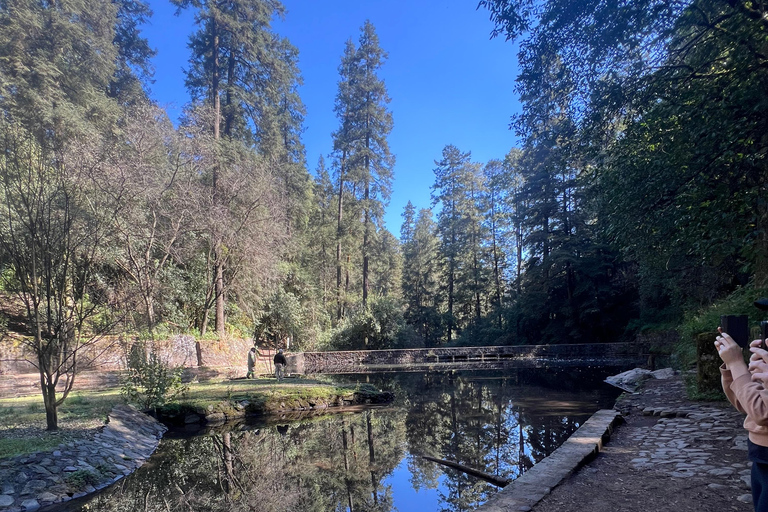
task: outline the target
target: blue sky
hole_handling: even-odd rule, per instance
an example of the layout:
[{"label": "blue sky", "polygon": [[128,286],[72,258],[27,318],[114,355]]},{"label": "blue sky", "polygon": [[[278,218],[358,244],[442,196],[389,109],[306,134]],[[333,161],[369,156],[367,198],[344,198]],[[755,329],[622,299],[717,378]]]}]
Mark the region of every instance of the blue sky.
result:
[{"label": "blue sky", "polygon": [[[390,148],[396,159],[392,197],[385,216],[386,227],[399,237],[402,210],[409,200],[418,208],[430,208],[430,188],[434,181],[433,170],[444,146],[451,143],[463,151],[471,151],[474,161],[484,163],[493,158],[502,158],[518,141],[508,128],[510,117],[520,109],[514,89],[514,80],[517,73],[516,48],[502,38],[488,39],[493,27],[486,10],[476,10],[477,0],[283,0],[287,13],[284,20],[275,23],[274,29],[299,49],[299,66],[305,83],[299,92],[307,110],[303,139],[309,170],[314,172],[320,155],[327,157],[332,148],[331,133],[339,126],[333,110],[338,78],[338,67],[346,39],[357,41],[366,18],[374,24],[382,47],[390,55],[380,72],[392,100],[389,106],[394,118],[394,127],[389,139]],[[156,82],[150,86],[152,97],[162,105],[167,106],[172,119],[176,120],[181,108],[189,99],[184,86],[184,73],[189,56],[188,39],[193,30],[193,14],[188,11],[174,17],[175,9],[168,0],[149,0],[154,14],[150,25],[142,30],[158,53],[154,60]]]}]

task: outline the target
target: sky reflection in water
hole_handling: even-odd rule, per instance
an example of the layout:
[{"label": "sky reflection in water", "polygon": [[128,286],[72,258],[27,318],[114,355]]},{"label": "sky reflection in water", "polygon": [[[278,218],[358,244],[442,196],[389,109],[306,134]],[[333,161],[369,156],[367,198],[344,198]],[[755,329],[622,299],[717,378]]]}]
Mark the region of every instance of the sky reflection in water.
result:
[{"label": "sky reflection in water", "polygon": [[193,437],[167,437],[149,464],[97,496],[65,509],[94,511],[129,510],[309,512],[471,511],[499,489],[479,479],[423,459],[421,454],[451,461],[513,480],[557,447],[597,409],[611,407],[619,392],[600,381],[612,371],[583,369],[565,371],[543,370],[512,370],[505,372],[478,372],[344,376],[345,380],[367,381],[397,394],[394,404],[353,414],[334,414],[298,421],[272,419],[267,422],[231,424]]}]

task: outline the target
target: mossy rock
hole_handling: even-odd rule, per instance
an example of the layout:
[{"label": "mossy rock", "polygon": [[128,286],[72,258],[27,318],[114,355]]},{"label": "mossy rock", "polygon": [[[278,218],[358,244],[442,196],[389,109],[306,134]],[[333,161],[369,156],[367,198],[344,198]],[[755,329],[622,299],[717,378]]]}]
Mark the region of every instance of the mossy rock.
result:
[{"label": "mossy rock", "polygon": [[705,394],[715,392],[721,389],[721,380],[720,367],[722,362],[714,346],[714,341],[717,335],[714,331],[713,332],[701,333],[696,336],[697,360],[697,375],[696,384],[699,393]]}]

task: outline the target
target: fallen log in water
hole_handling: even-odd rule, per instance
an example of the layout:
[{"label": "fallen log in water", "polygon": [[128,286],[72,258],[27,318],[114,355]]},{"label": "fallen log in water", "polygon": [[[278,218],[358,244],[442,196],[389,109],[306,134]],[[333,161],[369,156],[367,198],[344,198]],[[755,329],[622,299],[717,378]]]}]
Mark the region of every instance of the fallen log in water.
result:
[{"label": "fallen log in water", "polygon": [[423,459],[444,465],[482,479],[492,484],[502,488],[509,484],[510,480],[495,476],[463,465],[458,463],[437,458],[425,455],[421,455]]}]

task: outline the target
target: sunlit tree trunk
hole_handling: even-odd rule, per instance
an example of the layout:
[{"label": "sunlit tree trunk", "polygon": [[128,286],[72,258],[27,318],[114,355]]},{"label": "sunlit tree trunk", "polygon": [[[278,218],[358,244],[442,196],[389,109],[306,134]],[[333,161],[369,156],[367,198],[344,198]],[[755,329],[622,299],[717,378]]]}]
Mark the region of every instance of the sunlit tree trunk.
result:
[{"label": "sunlit tree trunk", "polygon": [[[225,334],[225,298],[224,275],[224,257],[219,233],[214,233],[214,273],[215,307],[215,322],[217,333],[221,339]],[[212,19],[211,24],[213,68],[212,73],[211,96],[214,111],[213,130],[214,142],[217,143],[220,139],[221,109],[220,90],[220,79],[221,73],[219,59],[219,35],[216,20]],[[214,203],[214,208],[218,207],[220,202],[219,191],[219,170],[218,154],[213,164],[213,178],[212,182]]]},{"label": "sunlit tree trunk", "polygon": [[341,249],[343,230],[342,224],[343,220],[343,197],[344,175],[346,160],[346,150],[342,151],[341,163],[339,173],[338,198],[336,244],[336,265],[337,277],[336,284],[337,306],[337,321],[342,319],[344,315],[342,292],[342,274]]}]

